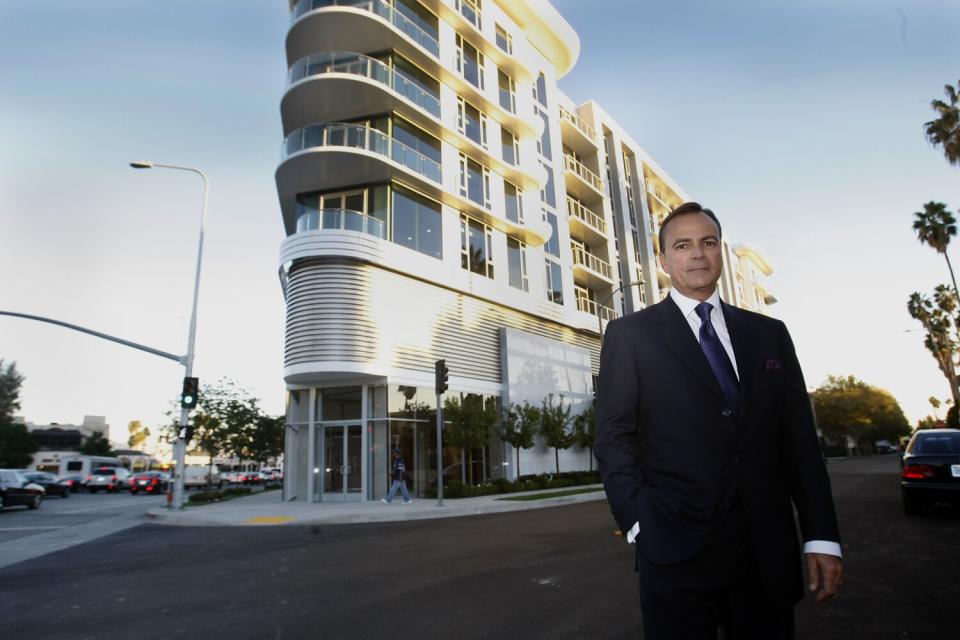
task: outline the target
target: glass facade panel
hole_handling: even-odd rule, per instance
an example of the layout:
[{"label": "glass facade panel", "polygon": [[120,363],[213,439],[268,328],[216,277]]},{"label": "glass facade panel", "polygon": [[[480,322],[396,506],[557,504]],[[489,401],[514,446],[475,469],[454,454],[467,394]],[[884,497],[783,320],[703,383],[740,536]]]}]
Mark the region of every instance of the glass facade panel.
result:
[{"label": "glass facade panel", "polygon": [[538,150],[539,154],[550,161],[552,158],[552,153],[549,129],[549,120],[547,115],[544,111],[537,110],[540,117],[543,120],[544,124],[543,132],[538,142]]},{"label": "glass facade panel", "polygon": [[487,198],[486,199],[485,178],[483,168],[478,162],[468,158],[466,161],[466,169],[467,173],[466,178],[467,192],[466,194],[469,199],[483,206],[486,206]]},{"label": "glass facade panel", "polygon": [[492,230],[483,223],[461,215],[461,267],[470,271],[490,278],[494,278],[494,272],[491,251]]},{"label": "glass facade panel", "polygon": [[507,163],[515,166],[519,164],[519,150],[517,140],[513,133],[502,126],[501,131],[502,159]]},{"label": "glass facade panel", "polygon": [[434,40],[438,40],[438,18],[415,0],[394,0],[394,4],[396,11],[405,17]]},{"label": "glass facade panel", "polygon": [[401,187],[393,187],[393,218],[392,238],[394,242],[436,258],[442,258],[441,205]]},{"label": "glass facade panel", "polygon": [[332,421],[354,419],[360,419],[362,403],[360,386],[328,388],[318,390],[318,398],[319,410],[317,414],[319,420],[326,421]]},{"label": "glass facade panel", "polygon": [[486,118],[484,114],[470,104],[460,99],[458,102],[458,127],[461,133],[478,144],[482,146],[486,147],[487,143],[486,126]]},{"label": "glass facade panel", "polygon": [[498,79],[499,101],[500,106],[511,113],[516,113],[515,98],[515,84],[513,79],[501,70],[498,69]]},{"label": "glass facade panel", "polygon": [[411,124],[399,118],[395,118],[393,124],[393,138],[415,151],[439,164],[441,161],[441,144],[439,140],[430,135]]},{"label": "glass facade panel", "polygon": [[483,72],[484,58],[482,53],[458,35],[457,39],[458,67],[465,80],[482,90],[484,88],[483,77]]},{"label": "glass facade panel", "polygon": [[521,196],[522,192],[514,185],[510,182],[504,181],[505,203],[506,216],[508,220],[519,224],[523,223],[522,201]]},{"label": "glass facade panel", "polygon": [[548,258],[545,265],[546,281],[547,299],[557,304],[563,305],[562,280],[562,274],[560,264]]},{"label": "glass facade panel", "polygon": [[538,76],[535,86],[535,97],[538,103],[545,108],[547,107],[546,92],[546,83],[544,74],[541,72]]},{"label": "glass facade panel", "polygon": [[550,238],[544,246],[545,252],[556,257],[559,257],[559,249],[558,218],[553,212],[544,212],[545,219],[551,227],[552,233]]},{"label": "glass facade panel", "polygon": [[510,286],[525,291],[529,290],[526,265],[525,244],[512,237],[507,237],[508,260],[509,282]]}]

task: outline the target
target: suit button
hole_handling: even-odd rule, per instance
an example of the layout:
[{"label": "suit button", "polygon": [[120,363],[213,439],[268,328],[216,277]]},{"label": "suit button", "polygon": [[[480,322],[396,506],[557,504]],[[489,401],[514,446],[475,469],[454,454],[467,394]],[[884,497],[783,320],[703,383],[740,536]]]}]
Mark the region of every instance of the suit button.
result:
[{"label": "suit button", "polygon": [[721,413],[723,417],[729,417],[732,415],[732,411],[729,409],[723,409]]}]

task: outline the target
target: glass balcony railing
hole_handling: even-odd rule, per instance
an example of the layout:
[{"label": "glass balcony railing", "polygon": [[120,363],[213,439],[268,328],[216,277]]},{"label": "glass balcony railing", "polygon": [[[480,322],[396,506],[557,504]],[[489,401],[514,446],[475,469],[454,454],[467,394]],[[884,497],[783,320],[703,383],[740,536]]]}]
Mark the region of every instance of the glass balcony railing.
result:
[{"label": "glass balcony railing", "polygon": [[617,315],[614,309],[608,306],[602,306],[594,301],[587,298],[578,296],[576,300],[578,310],[586,312],[599,317],[604,320],[609,321],[615,319]]},{"label": "glass balcony railing", "polygon": [[382,239],[386,239],[385,226],[383,221],[358,211],[332,208],[316,209],[298,204],[297,209],[296,233],[317,230],[347,230],[365,233]]},{"label": "glass balcony railing", "polygon": [[564,155],[564,163],[565,169],[574,173],[598,192],[603,193],[603,184],[601,179],[593,172],[580,162],[570,155]]},{"label": "glass balcony railing", "polygon": [[561,119],[569,122],[585,136],[592,141],[596,141],[596,132],[582,117],[569,111],[560,105],[559,109]]},{"label": "glass balcony railing", "polygon": [[590,253],[580,246],[574,245],[572,247],[574,264],[583,266],[604,277],[611,280],[611,268],[609,263]]},{"label": "glass balcony railing", "polygon": [[411,101],[418,107],[439,118],[441,114],[439,98],[391,68],[383,62],[362,54],[350,52],[322,52],[305,57],[295,62],[289,70],[289,85],[306,77],[330,73],[345,73],[369,78],[387,87]]},{"label": "glass balcony railing", "polygon": [[386,157],[430,180],[443,185],[441,166],[439,162],[430,158],[413,148],[375,129],[362,125],[343,123],[329,123],[308,126],[293,132],[284,139],[283,146],[284,158],[306,149],[330,146],[345,147],[366,150]]},{"label": "glass balcony railing", "polygon": [[574,217],[602,233],[606,235],[606,224],[602,217],[598,215],[578,201],[570,196],[567,196],[568,214]]},{"label": "glass balcony railing", "polygon": [[309,11],[332,6],[352,7],[368,11],[384,19],[411,38],[435,57],[439,57],[439,44],[437,38],[415,22],[382,0],[299,0],[291,10],[291,20],[294,21]]}]

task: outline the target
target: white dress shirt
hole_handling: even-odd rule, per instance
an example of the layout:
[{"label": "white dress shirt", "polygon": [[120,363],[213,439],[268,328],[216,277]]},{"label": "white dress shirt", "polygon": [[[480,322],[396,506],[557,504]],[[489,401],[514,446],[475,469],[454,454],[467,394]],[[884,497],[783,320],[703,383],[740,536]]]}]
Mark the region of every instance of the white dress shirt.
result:
[{"label": "white dress shirt", "polygon": [[[721,308],[721,300],[717,290],[705,301],[712,305],[710,318],[718,337],[728,356],[739,381],[739,372],[728,329]],[[699,344],[699,333],[702,322],[695,309],[700,301],[687,297],[680,293],[675,288],[670,290],[669,294],[687,321]],[[832,541],[812,540],[804,543],[803,553],[818,553],[842,557],[841,546],[837,543]],[[633,544],[639,532],[639,522],[636,522],[627,535],[628,543]]]}]

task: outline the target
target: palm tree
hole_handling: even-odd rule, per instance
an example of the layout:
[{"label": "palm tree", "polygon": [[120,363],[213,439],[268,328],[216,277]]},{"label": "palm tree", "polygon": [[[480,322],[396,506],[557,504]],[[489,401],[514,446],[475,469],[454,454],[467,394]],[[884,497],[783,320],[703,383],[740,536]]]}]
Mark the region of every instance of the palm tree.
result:
[{"label": "palm tree", "polygon": [[914,212],[913,228],[916,232],[921,243],[929,245],[945,257],[954,287],[954,292],[960,296],[951,263],[947,254],[947,248],[951,238],[957,235],[956,220],[951,212],[947,210],[945,204],[931,201],[925,204],[923,212]]},{"label": "palm tree", "polygon": [[959,80],[957,89],[947,83],[944,88],[949,104],[941,100],[931,100],[931,108],[940,116],[936,119],[924,124],[927,139],[934,145],[941,145],[945,156],[951,165],[960,166],[960,105],[958,101],[960,97],[960,82]]}]

